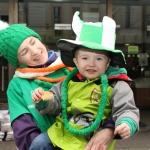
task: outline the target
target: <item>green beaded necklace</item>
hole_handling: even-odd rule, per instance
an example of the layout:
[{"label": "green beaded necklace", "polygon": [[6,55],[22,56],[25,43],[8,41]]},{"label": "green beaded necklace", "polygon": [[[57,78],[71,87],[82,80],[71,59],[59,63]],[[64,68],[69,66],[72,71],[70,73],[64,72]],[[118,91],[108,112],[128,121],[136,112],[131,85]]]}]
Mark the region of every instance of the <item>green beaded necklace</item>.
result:
[{"label": "green beaded necklace", "polygon": [[102,74],[100,77],[101,79],[102,95],[100,99],[100,102],[96,118],[92,125],[86,128],[80,130],[72,128],[69,124],[68,122],[67,115],[67,109],[66,105],[67,107],[68,95],[68,84],[69,82],[72,78],[73,77],[77,74],[78,70],[76,67],[67,77],[64,81],[63,85],[62,86],[62,92],[61,96],[62,104],[61,102],[62,108],[62,116],[64,125],[68,131],[74,134],[81,135],[86,135],[92,132],[97,128],[100,123],[103,116],[104,111],[107,101],[108,94],[107,92],[108,84],[108,80],[106,74]]}]

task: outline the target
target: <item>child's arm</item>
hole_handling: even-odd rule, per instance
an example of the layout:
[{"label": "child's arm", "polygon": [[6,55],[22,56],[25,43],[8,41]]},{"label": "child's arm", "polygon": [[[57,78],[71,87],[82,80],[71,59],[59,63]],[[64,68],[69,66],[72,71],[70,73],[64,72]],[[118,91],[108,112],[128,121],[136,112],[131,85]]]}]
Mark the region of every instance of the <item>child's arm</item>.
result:
[{"label": "child's arm", "polygon": [[[131,89],[127,83],[123,81],[118,81],[114,88],[111,98],[112,110],[112,118],[115,123],[115,125],[116,127],[123,123],[125,123],[129,126],[130,130],[130,136],[134,135],[139,129],[139,110],[136,106],[134,101],[134,97],[133,93]],[[115,133],[118,132],[118,129],[117,129]],[[123,134],[122,136],[124,137]]]},{"label": "child's arm", "polygon": [[62,83],[64,82],[60,82],[58,83],[51,88],[50,91],[45,91],[41,88],[39,88],[35,89],[32,93],[32,99],[35,103],[35,108],[39,114],[46,114],[53,115],[55,116],[59,114],[61,110],[61,91]]}]

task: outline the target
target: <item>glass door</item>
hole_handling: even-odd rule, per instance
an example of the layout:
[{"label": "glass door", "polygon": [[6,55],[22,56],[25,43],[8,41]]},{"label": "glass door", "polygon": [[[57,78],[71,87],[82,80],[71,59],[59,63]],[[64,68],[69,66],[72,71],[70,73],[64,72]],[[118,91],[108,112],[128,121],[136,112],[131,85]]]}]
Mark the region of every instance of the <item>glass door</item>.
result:
[{"label": "glass door", "polygon": [[0,103],[7,103],[7,97],[6,93],[8,85],[8,62],[0,53]]}]

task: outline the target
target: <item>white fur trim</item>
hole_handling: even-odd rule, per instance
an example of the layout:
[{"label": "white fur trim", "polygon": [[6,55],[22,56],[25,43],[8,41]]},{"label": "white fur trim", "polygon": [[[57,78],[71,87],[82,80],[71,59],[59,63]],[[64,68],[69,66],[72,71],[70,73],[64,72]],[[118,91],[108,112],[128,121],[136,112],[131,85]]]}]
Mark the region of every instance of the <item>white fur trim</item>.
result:
[{"label": "white fur trim", "polygon": [[49,74],[53,72],[55,71],[50,72],[40,73],[34,73],[32,72],[24,73],[17,71],[15,71],[15,77],[26,78],[28,79],[39,76],[44,76]]},{"label": "white fur trim", "polygon": [[115,49],[115,34],[116,24],[114,20],[106,16],[104,16],[103,19],[102,24],[103,22],[103,30],[102,41],[101,45],[104,45],[102,46],[107,47],[111,49]]},{"label": "white fur trim", "polygon": [[73,17],[72,26],[72,28],[73,30],[76,35],[76,41],[79,41],[81,31],[83,23],[81,21],[78,15],[81,13],[77,11],[77,13],[76,11]]},{"label": "white fur trim", "polygon": [[0,30],[7,29],[5,28],[9,27],[9,24],[6,22],[2,22],[4,21],[0,20]]}]

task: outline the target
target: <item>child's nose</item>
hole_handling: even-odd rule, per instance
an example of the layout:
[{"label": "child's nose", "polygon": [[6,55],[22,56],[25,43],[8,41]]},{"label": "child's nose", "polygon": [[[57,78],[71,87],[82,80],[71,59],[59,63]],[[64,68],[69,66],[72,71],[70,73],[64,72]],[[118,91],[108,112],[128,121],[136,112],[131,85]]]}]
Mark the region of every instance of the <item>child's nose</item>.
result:
[{"label": "child's nose", "polygon": [[90,60],[89,65],[90,66],[94,66],[95,64],[93,60]]}]

